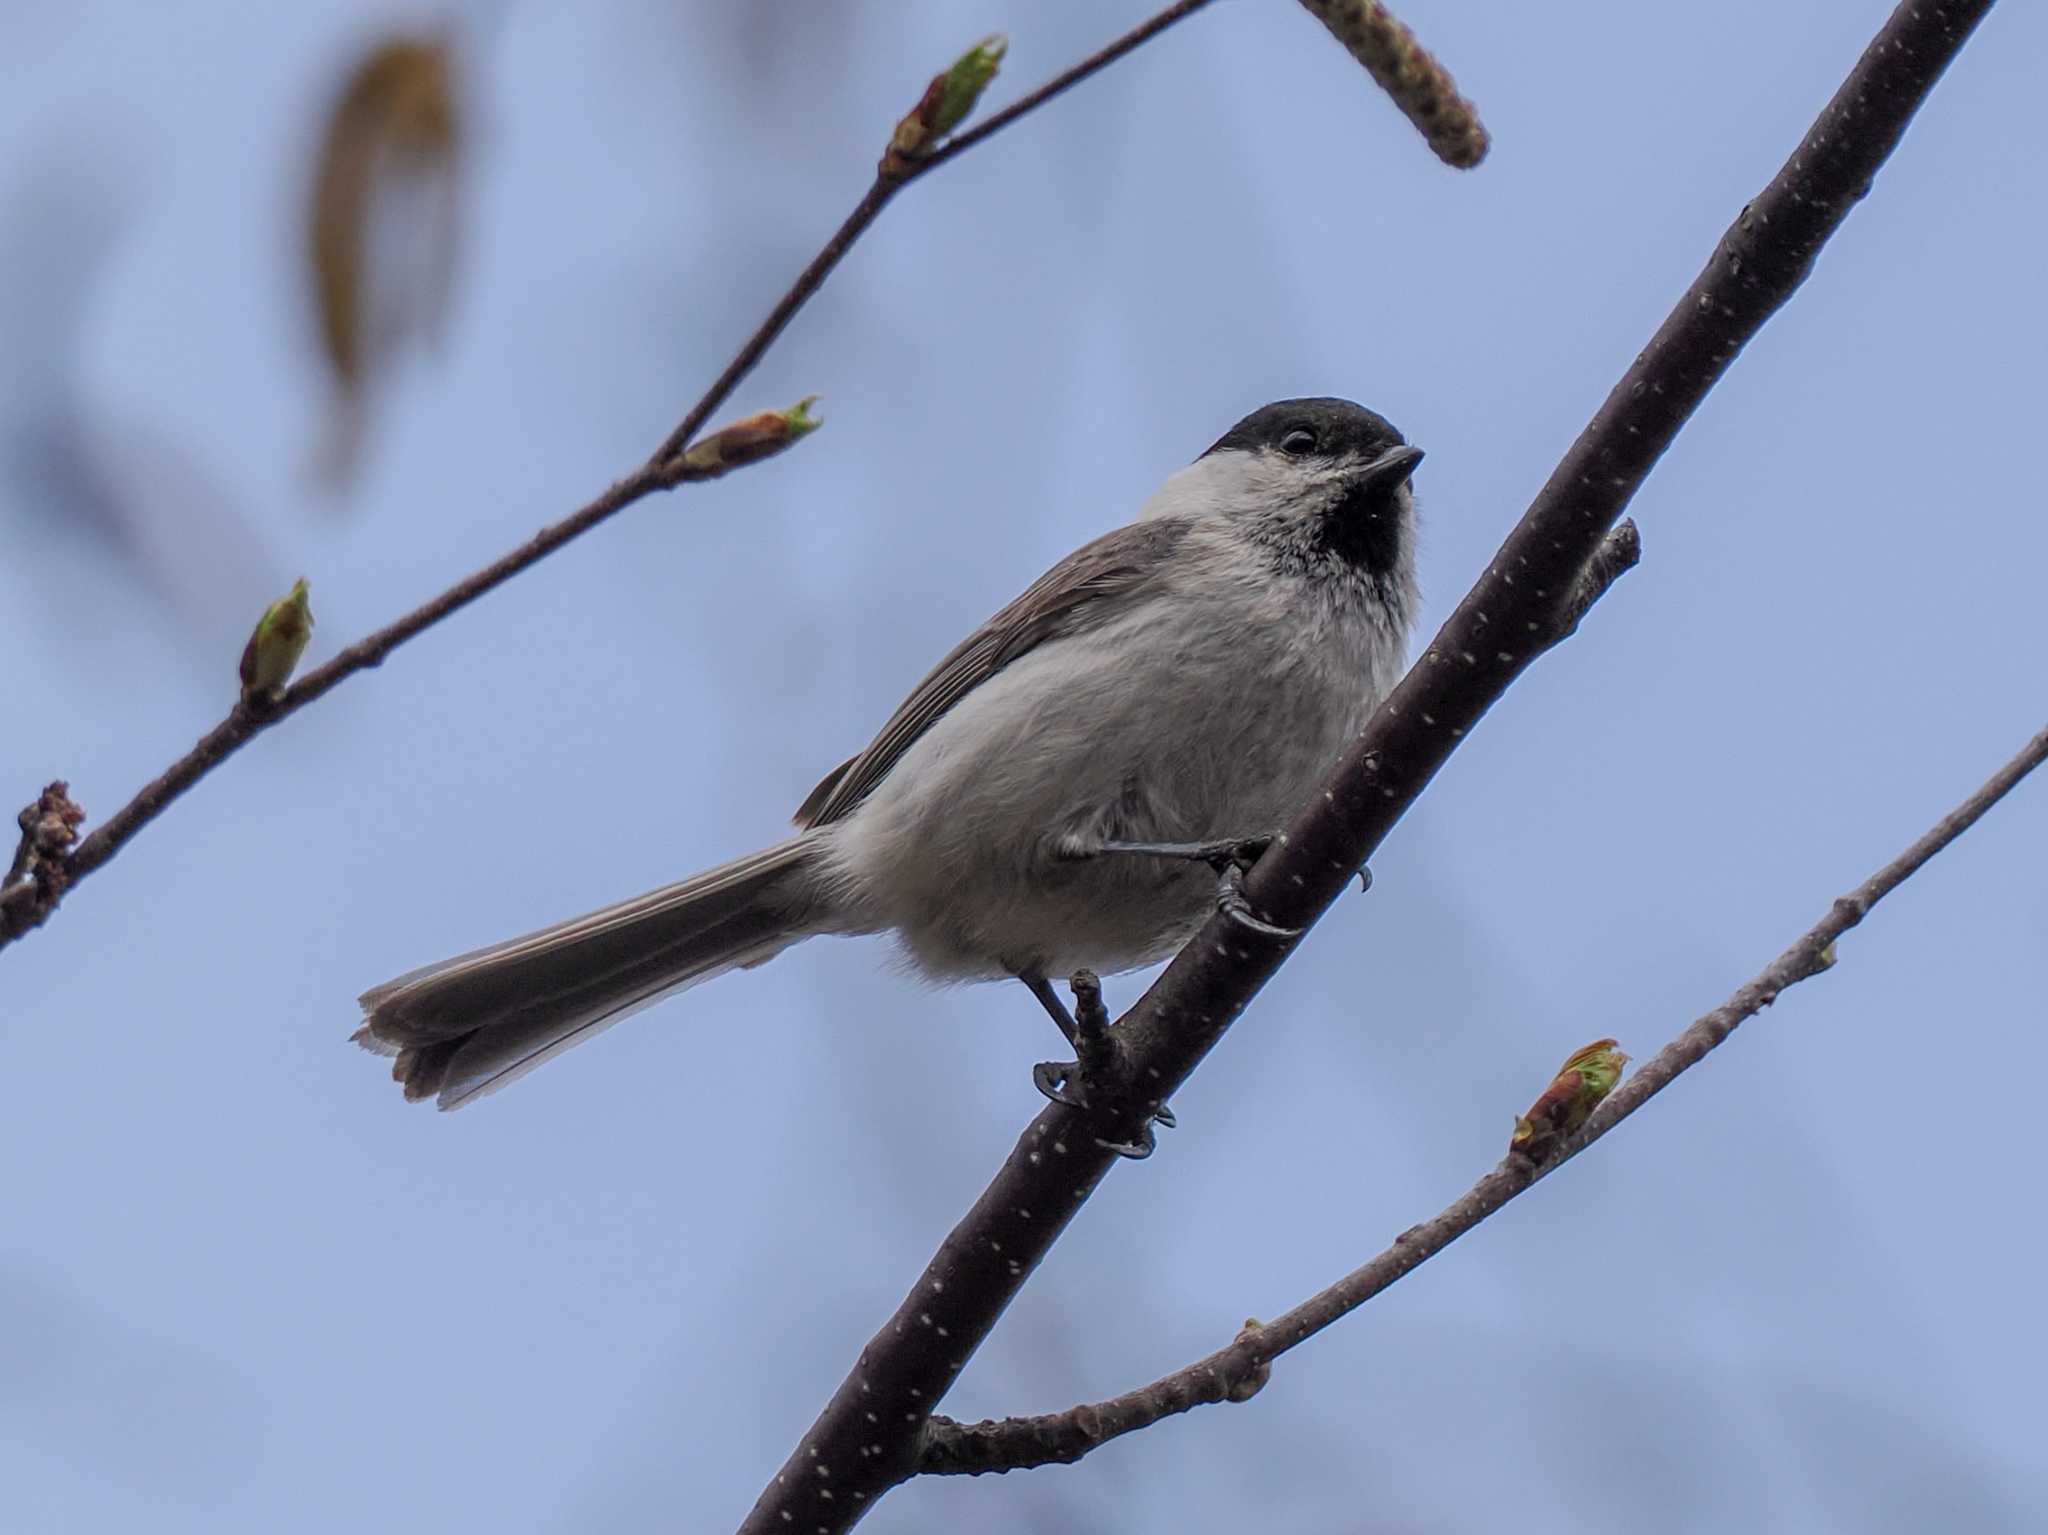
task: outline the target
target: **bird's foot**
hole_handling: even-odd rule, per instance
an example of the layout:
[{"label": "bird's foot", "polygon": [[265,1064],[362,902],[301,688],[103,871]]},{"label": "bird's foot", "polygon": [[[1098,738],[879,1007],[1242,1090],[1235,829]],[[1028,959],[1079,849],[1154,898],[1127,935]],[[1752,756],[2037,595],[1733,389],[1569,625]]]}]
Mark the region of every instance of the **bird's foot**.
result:
[{"label": "bird's foot", "polygon": [[1053,1016],[1077,1054],[1070,1062],[1040,1062],[1033,1069],[1033,1084],[1050,1100],[1086,1114],[1127,1124],[1137,1118],[1138,1131],[1127,1138],[1096,1137],[1097,1145],[1127,1158],[1142,1159],[1155,1150],[1153,1124],[1173,1128],[1177,1119],[1164,1103],[1134,1104],[1124,1060],[1102,1000],[1100,981],[1090,970],[1080,970],[1070,980],[1076,1007],[1071,1015],[1049,983],[1026,977],[1026,983]]}]

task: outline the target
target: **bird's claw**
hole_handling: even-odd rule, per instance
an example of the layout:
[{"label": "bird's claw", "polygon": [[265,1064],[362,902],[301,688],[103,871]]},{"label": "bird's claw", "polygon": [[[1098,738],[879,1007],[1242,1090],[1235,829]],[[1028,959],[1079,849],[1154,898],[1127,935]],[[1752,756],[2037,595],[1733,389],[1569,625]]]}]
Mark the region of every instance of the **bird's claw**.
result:
[{"label": "bird's claw", "polygon": [[1243,890],[1243,875],[1233,866],[1223,873],[1216,899],[1219,911],[1246,927],[1264,936],[1289,940],[1299,937],[1305,929],[1283,926],[1269,922],[1254,911]]},{"label": "bird's claw", "polygon": [[[1033,1084],[1051,1101],[1084,1113],[1089,1112],[1091,1101],[1085,1077],[1077,1062],[1041,1062],[1033,1067]],[[1150,1126],[1147,1122],[1132,1141],[1115,1141],[1100,1137],[1094,1138],[1097,1146],[1129,1159],[1143,1159],[1150,1156],[1157,1146]],[[1171,1111],[1162,1106],[1153,1117],[1156,1122],[1170,1125],[1173,1121]]]},{"label": "bird's claw", "polygon": [[1034,1085],[1049,1101],[1084,1112],[1090,1104],[1085,1084],[1077,1062],[1038,1062],[1031,1070]]},{"label": "bird's claw", "polygon": [[[1032,1078],[1035,1087],[1049,1100],[1084,1113],[1114,1095],[1106,1091],[1099,1096],[1091,1095],[1086,1074],[1077,1062],[1040,1062],[1033,1067]],[[1170,1129],[1177,1127],[1177,1118],[1169,1105],[1159,1104],[1152,1111],[1139,1136],[1130,1141],[1113,1141],[1097,1137],[1096,1144],[1121,1156],[1137,1159],[1149,1156],[1155,1147],[1152,1125]]]},{"label": "bird's claw", "polygon": [[1149,1124],[1142,1127],[1137,1138],[1128,1142],[1116,1142],[1097,1137],[1094,1142],[1100,1148],[1130,1160],[1142,1160],[1148,1158],[1156,1148],[1156,1141]]}]

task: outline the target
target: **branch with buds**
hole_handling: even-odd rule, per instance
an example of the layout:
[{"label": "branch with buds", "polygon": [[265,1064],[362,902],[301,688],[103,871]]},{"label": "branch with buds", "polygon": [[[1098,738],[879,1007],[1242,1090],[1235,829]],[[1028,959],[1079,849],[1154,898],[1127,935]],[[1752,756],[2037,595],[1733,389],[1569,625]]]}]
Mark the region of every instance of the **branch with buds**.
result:
[{"label": "branch with buds", "polygon": [[[363,670],[379,666],[393,651],[626,508],[656,493],[713,478],[786,449],[816,426],[803,405],[750,417],[699,443],[698,436],[899,191],[1097,73],[1207,5],[1210,0],[1179,0],[967,132],[956,131],[975,109],[1007,53],[1008,40],[996,35],[976,44],[932,80],[891,134],[871,187],[699,399],[646,462],[583,507],[287,686],[305,644],[284,661],[291,618],[275,607],[261,648],[252,637],[239,697],[227,717],[67,854],[54,855],[33,907],[34,920],[0,920],[0,948],[47,918],[64,891],[105,864],[171,803],[252,740]],[[321,203],[341,210],[315,220],[328,340],[343,373],[354,377],[347,345],[359,307],[349,240],[322,238],[322,229],[353,230],[360,221],[361,189],[336,167],[354,166],[375,134],[350,128],[324,150]],[[373,102],[425,102],[425,107],[381,108],[367,117],[394,133],[448,111],[446,62],[436,43],[371,59],[364,79],[427,82],[420,90],[369,89]],[[1411,115],[1427,100],[1453,101],[1470,112],[1436,64],[1407,38],[1374,73]],[[452,130],[434,126],[429,140],[452,145]],[[1383,17],[1366,29],[1379,37],[1390,18]],[[1447,123],[1458,119],[1448,107],[1437,113]],[[357,117],[345,111],[337,121],[352,125]]]},{"label": "branch with buds", "polygon": [[[621,511],[656,493],[711,479],[784,451],[816,429],[809,398],[792,408],[752,415],[700,441],[699,435],[898,191],[1113,63],[1209,2],[1180,0],[967,133],[955,133],[992,79],[1007,45],[999,37],[983,41],[934,79],[891,137],[882,171],[856,207],[751,334],[703,395],[645,463],[575,512],[388,625],[349,646],[295,682],[289,682],[310,637],[311,617],[302,584],[265,613],[243,656],[240,694],[226,718],[77,845],[48,843],[36,854],[31,877],[9,881],[0,913],[0,948],[47,919],[66,890],[106,863],[174,801],[267,728],[272,728],[359,672],[380,665],[396,649]],[[69,828],[74,832],[84,814],[73,805]]]},{"label": "branch with buds", "polygon": [[1246,1401],[1266,1383],[1273,1361],[1353,1312],[1470,1231],[1619,1125],[1789,988],[1834,966],[1834,943],[1881,901],[1957,838],[2048,758],[2048,730],[2043,730],[1969,798],[1829,911],[1755,978],[1668,1043],[1619,1094],[1614,1091],[1627,1058],[1604,1039],[1575,1054],[1518,1126],[1510,1155],[1442,1213],[1402,1233],[1376,1257],[1267,1325],[1249,1324],[1230,1345],[1136,1391],[1053,1414],[964,1424],[936,1415],[926,1425],[918,1466],[926,1474],[979,1474],[1076,1461],[1108,1441],[1205,1404]]}]

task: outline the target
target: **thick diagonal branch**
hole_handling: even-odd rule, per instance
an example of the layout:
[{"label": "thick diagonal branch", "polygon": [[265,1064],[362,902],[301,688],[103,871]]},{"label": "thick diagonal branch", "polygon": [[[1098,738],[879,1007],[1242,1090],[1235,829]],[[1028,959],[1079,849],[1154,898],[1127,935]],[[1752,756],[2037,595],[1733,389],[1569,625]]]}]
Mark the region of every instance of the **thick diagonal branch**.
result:
[{"label": "thick diagonal branch", "polygon": [[1075,1461],[1110,1440],[1204,1404],[1245,1400],[1263,1384],[1271,1363],[1388,1288],[1620,1124],[1792,986],[1832,968],[1834,944],[1893,891],[1957,838],[2048,758],[2048,729],[2042,731],[1971,796],[1890,863],[1845,896],[1756,977],[1673,1039],[1601,1105],[1585,1128],[1541,1164],[1512,1153],[1446,1210],[1405,1232],[1370,1261],[1268,1324],[1244,1330],[1233,1343],[1136,1391],[1056,1413],[967,1424],[935,1416],[927,1427],[918,1469],[926,1474],[978,1474]]},{"label": "thick diagonal branch", "polygon": [[[1992,0],[1910,1],[1896,10],[1790,159],[1727,233],[1701,273],[1558,467],[1483,575],[1311,804],[1253,870],[1242,888],[1258,924],[1219,913],[1118,1025],[1137,1073],[1138,1100],[1164,1101],[1193,1070],[1300,940],[1283,933],[1312,925],[1384,839],[1461,740],[1544,646],[1568,626],[1589,565],[1652,467],[1741,349],[1802,283],[1819,251],[1860,197]],[[956,1376],[1116,1159],[1095,1144],[1106,1137],[1078,1111],[1055,1105],[1038,1114],[982,1196],[948,1236],[895,1315],[882,1327],[741,1526],[744,1535],[848,1530],[885,1490],[918,1472],[924,1424]]]}]

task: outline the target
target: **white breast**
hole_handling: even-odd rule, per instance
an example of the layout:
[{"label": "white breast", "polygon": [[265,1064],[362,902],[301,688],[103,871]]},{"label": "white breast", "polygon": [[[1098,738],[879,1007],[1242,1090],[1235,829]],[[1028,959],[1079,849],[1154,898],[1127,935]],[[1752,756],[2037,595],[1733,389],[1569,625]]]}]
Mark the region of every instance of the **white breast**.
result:
[{"label": "white breast", "polygon": [[862,928],[896,928],[913,962],[937,979],[994,976],[1029,969],[1058,978],[1084,965],[1108,973],[1159,960],[1179,946],[1214,906],[1215,877],[1206,867],[1124,856],[1075,860],[1071,851],[1110,839],[1182,841],[1245,837],[1275,832],[1305,800],[1399,674],[1401,641],[1361,596],[1252,568],[1222,547],[1176,563],[1174,588],[1133,603],[1095,630],[1047,642],[992,676],[931,726],[852,816],[830,829],[832,870]]}]

